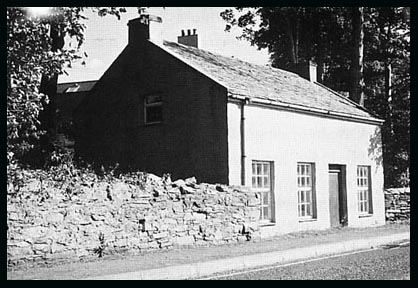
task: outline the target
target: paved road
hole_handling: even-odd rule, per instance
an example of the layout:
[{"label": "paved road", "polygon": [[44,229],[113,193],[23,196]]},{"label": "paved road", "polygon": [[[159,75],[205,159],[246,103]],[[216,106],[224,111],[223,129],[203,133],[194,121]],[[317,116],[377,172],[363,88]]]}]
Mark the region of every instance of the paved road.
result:
[{"label": "paved road", "polygon": [[205,279],[234,280],[274,280],[285,279],[292,280],[303,279],[318,280],[323,279],[332,280],[355,279],[364,280],[368,279],[372,280],[395,279],[410,279],[410,249],[409,244],[398,247],[392,247],[388,246],[381,249],[371,250],[353,254],[348,254],[335,257],[304,262],[304,261],[289,265],[278,265],[274,267],[269,267],[243,271],[234,272],[227,275],[219,275]]}]

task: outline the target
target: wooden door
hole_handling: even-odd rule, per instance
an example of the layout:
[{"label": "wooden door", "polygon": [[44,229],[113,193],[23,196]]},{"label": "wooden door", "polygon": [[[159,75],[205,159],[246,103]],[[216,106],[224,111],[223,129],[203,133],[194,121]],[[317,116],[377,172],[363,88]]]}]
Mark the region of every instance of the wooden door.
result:
[{"label": "wooden door", "polygon": [[340,179],[340,171],[334,170],[330,170],[329,173],[329,203],[330,217],[331,227],[334,227],[340,225],[340,206],[339,208],[340,203],[339,199]]}]

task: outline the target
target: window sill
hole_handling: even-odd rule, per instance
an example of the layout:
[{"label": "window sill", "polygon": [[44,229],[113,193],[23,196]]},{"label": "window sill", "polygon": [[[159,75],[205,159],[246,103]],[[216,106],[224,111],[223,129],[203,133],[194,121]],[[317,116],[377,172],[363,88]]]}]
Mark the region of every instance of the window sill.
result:
[{"label": "window sill", "polygon": [[308,222],[314,222],[318,220],[315,218],[307,218],[305,219],[299,219],[299,223]]},{"label": "window sill", "polygon": [[374,215],[372,214],[361,214],[360,213],[359,218],[366,218],[371,217]]}]

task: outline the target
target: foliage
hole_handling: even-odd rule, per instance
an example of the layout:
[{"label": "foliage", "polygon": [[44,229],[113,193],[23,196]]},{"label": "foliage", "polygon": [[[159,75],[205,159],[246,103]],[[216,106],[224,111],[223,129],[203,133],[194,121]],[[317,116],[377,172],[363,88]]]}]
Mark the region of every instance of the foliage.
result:
[{"label": "foliage", "polygon": [[[347,7],[239,7],[222,11],[221,16],[226,22],[227,32],[234,26],[242,28],[240,39],[246,39],[259,48],[267,48],[271,54],[272,66],[293,71],[295,64],[312,60],[318,63],[318,80],[327,86],[337,91],[350,91],[354,78],[349,72],[353,64],[352,60],[354,51],[353,30],[353,8]],[[410,65],[410,45],[409,41],[410,25],[408,7],[363,7],[364,20],[361,24],[364,32],[364,77],[365,107],[385,120],[382,130],[383,153],[385,177],[385,186],[390,187],[399,186],[407,174],[410,155],[410,93],[409,89],[410,83],[409,69]],[[388,72],[391,65],[392,84],[389,97]]]},{"label": "foliage", "polygon": [[320,78],[324,84],[338,91],[348,90],[346,77],[350,62],[344,61],[350,58],[349,44],[351,40],[351,34],[347,33],[351,26],[347,11],[339,7],[258,7],[253,9],[237,8],[235,12],[229,8],[220,14],[227,22],[226,30],[230,30],[233,25],[243,28],[242,35],[238,38],[248,40],[259,48],[267,48],[271,54],[272,67],[290,70],[294,69],[295,64],[312,60],[318,63]]},{"label": "foliage", "polygon": [[98,247],[94,249],[94,253],[98,254],[99,259],[100,258],[103,257],[104,251],[105,251],[107,246],[106,244],[105,235],[101,232],[100,232],[98,237],[99,239],[99,245]]},{"label": "foliage", "polygon": [[[53,7],[47,17],[38,17],[31,15],[29,9],[20,7],[7,7],[7,158],[9,163],[21,158],[29,152],[39,147],[40,137],[46,133],[47,126],[41,124],[40,114],[45,108],[49,101],[45,87],[40,87],[42,79],[56,80],[57,75],[65,73],[65,67],[75,59],[80,57],[77,52],[84,41],[84,32],[85,26],[82,21],[87,18],[81,13],[88,8],[78,7]],[[92,7],[91,9],[100,16],[113,15],[120,18],[120,13],[126,12],[125,8],[111,7]],[[64,36],[72,37],[77,42],[77,47],[64,47]],[[137,11],[141,12],[143,8],[139,7]],[[46,87],[52,91],[55,87]]]}]

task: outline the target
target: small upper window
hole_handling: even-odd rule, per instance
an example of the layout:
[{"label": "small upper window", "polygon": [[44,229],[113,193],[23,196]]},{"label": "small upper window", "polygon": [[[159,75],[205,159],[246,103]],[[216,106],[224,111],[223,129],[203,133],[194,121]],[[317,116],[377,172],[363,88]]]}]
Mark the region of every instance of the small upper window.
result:
[{"label": "small upper window", "polygon": [[163,121],[162,112],[162,99],[160,95],[149,95],[145,97],[144,109],[145,123],[146,124],[160,123]]}]

